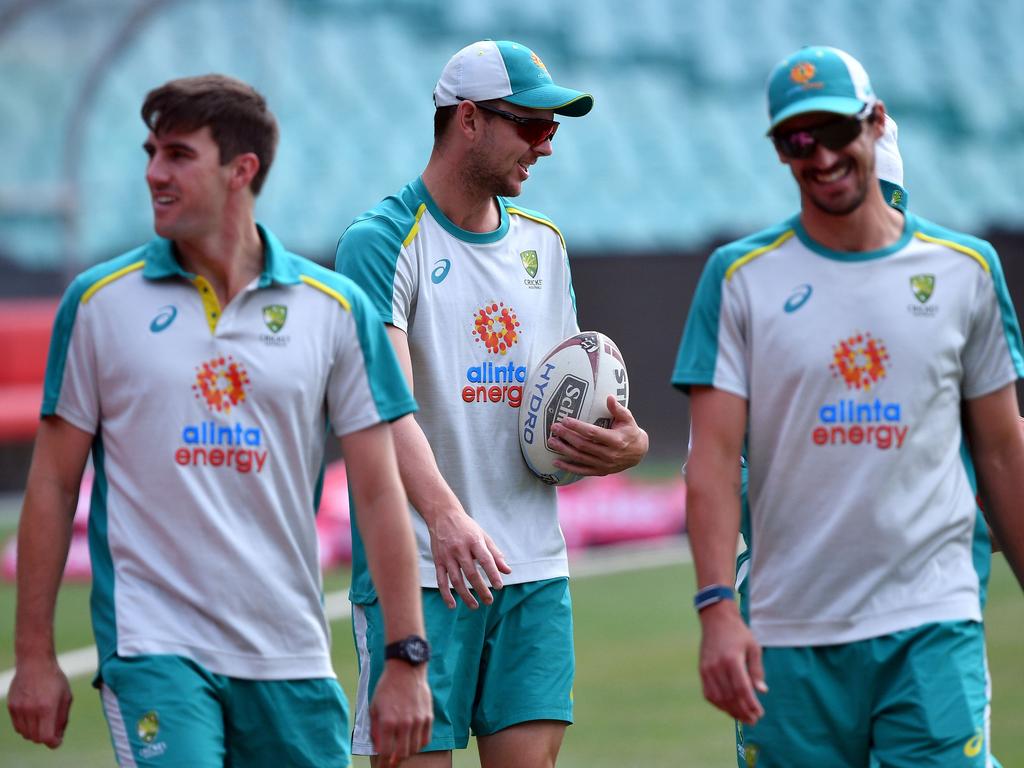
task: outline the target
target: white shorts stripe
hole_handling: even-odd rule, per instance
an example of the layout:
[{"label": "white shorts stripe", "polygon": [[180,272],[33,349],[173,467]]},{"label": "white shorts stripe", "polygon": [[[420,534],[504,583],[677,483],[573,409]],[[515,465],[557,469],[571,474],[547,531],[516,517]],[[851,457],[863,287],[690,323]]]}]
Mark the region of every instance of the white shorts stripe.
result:
[{"label": "white shorts stripe", "polygon": [[984,664],[985,684],[985,704],[983,725],[986,754],[986,768],[993,768],[991,737],[991,713],[992,685],[987,656],[987,647],[983,659]]},{"label": "white shorts stripe", "polygon": [[116,696],[112,690],[105,684],[101,684],[101,691],[102,702],[111,735],[115,753],[120,768],[136,768],[137,764],[134,758],[124,722]]},{"label": "white shorts stripe", "polygon": [[367,639],[367,620],[364,607],[360,605],[352,605],[353,628],[359,663],[359,677],[355,700],[355,712],[352,742],[352,753],[358,755],[376,755],[371,736],[369,705],[370,657]]}]

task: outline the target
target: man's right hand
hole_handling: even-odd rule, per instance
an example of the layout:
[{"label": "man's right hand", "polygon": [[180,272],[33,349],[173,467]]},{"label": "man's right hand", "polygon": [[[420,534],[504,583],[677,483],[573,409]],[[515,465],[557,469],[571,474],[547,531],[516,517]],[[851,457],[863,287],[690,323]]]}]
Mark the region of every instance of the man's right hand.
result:
[{"label": "man's right hand", "polygon": [[753,725],[763,716],[764,710],[754,691],[766,693],[768,689],[764,679],[761,649],[750,630],[741,618],[733,601],[722,601],[701,610],[702,634],[699,668],[705,697],[710,703],[746,724]]},{"label": "man's right hand", "polygon": [[477,565],[481,568],[494,589],[502,589],[501,573],[508,574],[512,572],[500,550],[474,519],[460,509],[436,516],[429,528],[431,548],[439,590],[448,607],[454,610],[456,601],[451,591],[452,587],[472,610],[480,605],[467,586],[466,579],[486,605],[493,602],[493,596]]},{"label": "man's right hand", "polygon": [[25,661],[17,664],[16,671],[9,690],[8,707],[14,729],[26,739],[55,749],[61,745],[68,721],[72,695],[68,680],[53,657],[42,660]]}]

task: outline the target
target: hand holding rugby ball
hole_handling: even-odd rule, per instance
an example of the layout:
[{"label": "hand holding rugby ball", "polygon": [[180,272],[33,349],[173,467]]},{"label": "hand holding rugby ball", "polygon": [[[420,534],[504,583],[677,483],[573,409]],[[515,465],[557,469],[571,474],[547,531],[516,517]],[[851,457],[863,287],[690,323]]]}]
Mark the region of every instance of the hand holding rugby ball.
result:
[{"label": "hand holding rugby ball", "polygon": [[628,407],[628,378],[621,354],[613,341],[599,332],[586,331],[567,338],[555,346],[533,367],[524,390],[519,413],[519,441],[527,467],[544,482],[553,485],[565,485],[579,480],[582,476],[556,467],[553,462],[563,456],[548,447],[552,425],[568,417],[607,428],[612,424],[612,416],[607,407],[607,399],[610,394],[624,407]]}]

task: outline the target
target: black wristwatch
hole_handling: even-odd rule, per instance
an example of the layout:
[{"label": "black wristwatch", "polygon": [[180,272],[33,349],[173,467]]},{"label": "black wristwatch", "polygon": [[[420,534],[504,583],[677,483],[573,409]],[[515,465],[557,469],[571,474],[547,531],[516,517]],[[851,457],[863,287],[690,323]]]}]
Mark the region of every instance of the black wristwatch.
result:
[{"label": "black wristwatch", "polygon": [[411,635],[403,639],[389,644],[385,648],[385,659],[400,659],[415,667],[428,661],[431,655],[429,643],[422,637],[415,635]]}]

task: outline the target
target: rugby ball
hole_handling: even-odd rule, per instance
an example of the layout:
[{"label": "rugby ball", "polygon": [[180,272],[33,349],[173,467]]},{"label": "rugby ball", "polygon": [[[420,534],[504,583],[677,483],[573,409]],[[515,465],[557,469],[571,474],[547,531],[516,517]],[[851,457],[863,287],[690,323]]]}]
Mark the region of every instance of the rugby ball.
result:
[{"label": "rugby ball", "polygon": [[557,468],[552,462],[562,456],[548,447],[552,425],[568,417],[605,427],[611,426],[612,416],[607,407],[607,397],[612,394],[620,404],[628,408],[628,378],[621,354],[613,341],[599,332],[585,331],[565,339],[543,356],[530,373],[523,394],[519,415],[519,439],[523,456],[529,469],[545,483],[553,485],[565,485],[579,480],[582,476]]}]

